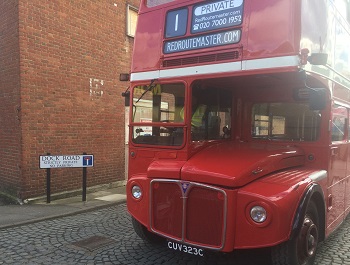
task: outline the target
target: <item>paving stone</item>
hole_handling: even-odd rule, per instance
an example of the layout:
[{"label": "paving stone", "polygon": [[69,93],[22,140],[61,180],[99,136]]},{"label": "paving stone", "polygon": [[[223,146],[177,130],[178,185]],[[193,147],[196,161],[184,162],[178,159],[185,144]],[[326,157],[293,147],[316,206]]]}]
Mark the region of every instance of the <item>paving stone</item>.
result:
[{"label": "paving stone", "polygon": [[[81,214],[0,230],[0,265],[7,264],[51,264],[95,264],[132,265],[138,264],[147,265],[176,265],[180,264],[189,265],[226,265],[230,264],[241,265],[252,265],[261,264],[268,265],[269,250],[247,251],[238,251],[234,253],[224,254],[207,251],[204,258],[171,251],[165,245],[151,245],[139,239],[133,230],[130,216],[127,212],[125,203],[115,206]],[[315,264],[320,265],[350,265],[350,217],[325,242],[320,243],[317,253]],[[95,249],[85,249],[72,245],[76,242],[93,237],[102,237],[109,240],[107,244]]]}]

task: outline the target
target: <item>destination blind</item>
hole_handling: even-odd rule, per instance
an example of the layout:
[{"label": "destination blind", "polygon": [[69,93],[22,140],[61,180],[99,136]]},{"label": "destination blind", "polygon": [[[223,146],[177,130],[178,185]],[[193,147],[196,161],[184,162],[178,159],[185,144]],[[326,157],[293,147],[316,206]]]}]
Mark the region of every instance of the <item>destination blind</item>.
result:
[{"label": "destination blind", "polygon": [[241,35],[241,30],[237,29],[238,30],[232,30],[216,33],[197,36],[179,39],[172,41],[166,41],[164,44],[164,53],[167,54],[192,50],[219,46],[237,43],[240,41]]},{"label": "destination blind", "polygon": [[[228,29],[242,24],[243,16],[243,0],[220,0],[222,1],[209,2],[198,4],[193,7],[192,12],[188,12],[188,8],[182,8],[168,11],[166,17],[165,37],[168,39],[171,38],[180,37],[180,39],[165,41],[163,48],[163,53],[166,54],[206,48],[238,43],[241,38],[241,29]],[[188,36],[187,24],[189,13],[192,14],[190,34],[196,34],[197,36]],[[197,34],[198,33],[206,34],[198,36]],[[221,32],[216,31],[220,29],[224,31]],[[215,30],[216,32],[208,33]]]},{"label": "destination blind", "polygon": [[230,27],[240,25],[243,19],[243,0],[223,0],[225,1],[220,1],[198,5],[193,8],[192,20],[191,29],[191,33],[195,33],[204,32],[217,29]]}]

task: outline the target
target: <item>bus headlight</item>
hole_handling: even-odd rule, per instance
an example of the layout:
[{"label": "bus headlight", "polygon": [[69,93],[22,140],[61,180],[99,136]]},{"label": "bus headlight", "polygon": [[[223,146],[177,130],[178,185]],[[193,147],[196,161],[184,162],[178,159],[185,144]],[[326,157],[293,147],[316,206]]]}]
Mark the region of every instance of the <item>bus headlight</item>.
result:
[{"label": "bus headlight", "polygon": [[267,213],[266,209],[261,206],[253,206],[250,211],[250,216],[254,222],[258,223],[262,223],[266,221],[267,217]]},{"label": "bus headlight", "polygon": [[142,196],[142,190],[140,186],[136,185],[135,184],[132,188],[131,192],[133,197],[136,199],[140,199]]}]

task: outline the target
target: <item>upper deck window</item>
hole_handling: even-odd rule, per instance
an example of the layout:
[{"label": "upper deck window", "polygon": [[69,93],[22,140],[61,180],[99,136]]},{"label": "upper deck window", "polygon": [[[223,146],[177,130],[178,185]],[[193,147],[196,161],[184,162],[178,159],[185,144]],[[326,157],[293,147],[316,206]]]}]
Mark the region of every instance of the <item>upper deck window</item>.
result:
[{"label": "upper deck window", "polygon": [[168,3],[176,1],[177,0],[146,0],[146,6],[149,7],[154,7]]}]

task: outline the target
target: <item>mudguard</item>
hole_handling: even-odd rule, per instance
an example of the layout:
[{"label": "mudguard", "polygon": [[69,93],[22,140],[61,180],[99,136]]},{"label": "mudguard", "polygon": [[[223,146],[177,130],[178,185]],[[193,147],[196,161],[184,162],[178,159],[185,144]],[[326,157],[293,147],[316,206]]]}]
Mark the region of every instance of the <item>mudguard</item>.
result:
[{"label": "mudguard", "polygon": [[295,238],[299,233],[303,224],[304,218],[309,202],[311,198],[315,199],[319,215],[320,220],[320,240],[324,240],[325,236],[325,206],[324,202],[325,202],[323,191],[321,187],[316,183],[311,183],[304,194],[300,202],[295,214],[293,222],[292,227],[290,238],[291,239]]}]

